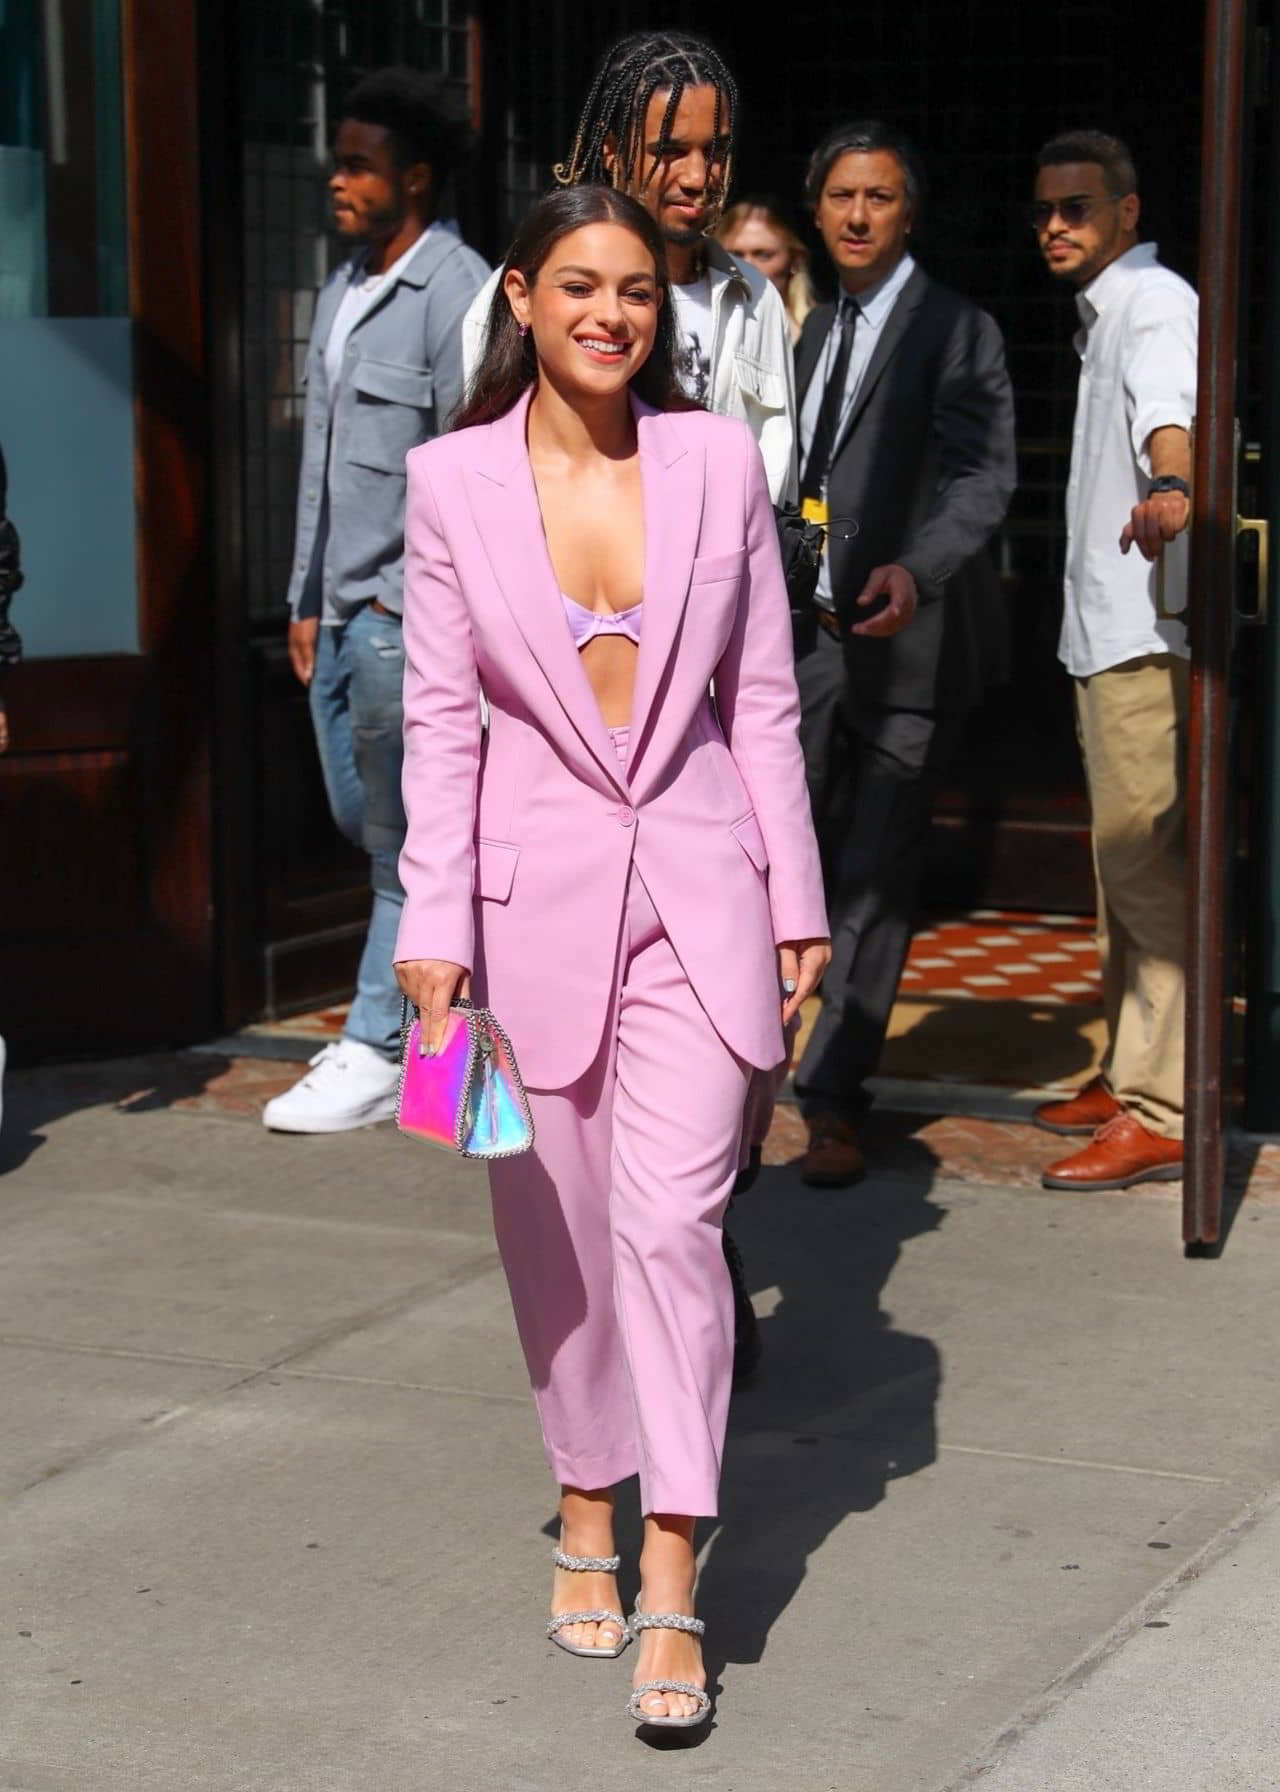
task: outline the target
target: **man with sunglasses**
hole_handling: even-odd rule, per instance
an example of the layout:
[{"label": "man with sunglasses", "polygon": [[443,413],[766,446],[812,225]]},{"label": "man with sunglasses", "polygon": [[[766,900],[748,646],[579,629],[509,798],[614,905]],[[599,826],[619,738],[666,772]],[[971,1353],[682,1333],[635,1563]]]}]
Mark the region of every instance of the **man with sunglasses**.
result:
[{"label": "man with sunglasses", "polygon": [[1156,245],[1138,241],[1140,207],[1133,159],[1122,141],[1086,130],[1056,137],[1041,149],[1031,219],[1049,273],[1075,287],[1081,365],[1066,502],[1067,542],[1060,656],[1073,680],[1077,722],[1090,794],[1107,1046],[1101,1072],[1071,1099],[1039,1108],[1040,1127],[1088,1142],[1044,1173],[1045,1186],[1111,1189],[1182,1176],[1185,913],[1185,747],[1189,676],[1185,611],[1192,427],[1196,401],[1198,313],[1194,289],[1158,262]]}]

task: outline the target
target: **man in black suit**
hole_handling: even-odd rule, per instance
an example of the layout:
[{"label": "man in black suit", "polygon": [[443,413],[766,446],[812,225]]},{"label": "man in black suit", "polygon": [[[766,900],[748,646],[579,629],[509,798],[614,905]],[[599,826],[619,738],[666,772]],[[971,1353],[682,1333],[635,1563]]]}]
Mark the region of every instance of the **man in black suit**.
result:
[{"label": "man in black suit", "polygon": [[1016,482],[1013,405],[1000,331],[989,316],[929,278],[908,252],[924,184],[916,152],[900,133],[871,120],[835,130],[812,155],[805,193],[840,280],[840,300],[810,313],[797,346],[802,501],[807,514],[828,524],[828,543],[815,601],[814,639],[798,656],[803,741],[813,809],[823,849],[835,953],[823,985],[823,1006],[794,1079],[810,1132],[803,1179],[827,1187],[855,1181],[864,1168],[859,1132],[909,944],[934,794],[968,709],[1005,670],[1008,619],[986,544],[1003,519]]}]

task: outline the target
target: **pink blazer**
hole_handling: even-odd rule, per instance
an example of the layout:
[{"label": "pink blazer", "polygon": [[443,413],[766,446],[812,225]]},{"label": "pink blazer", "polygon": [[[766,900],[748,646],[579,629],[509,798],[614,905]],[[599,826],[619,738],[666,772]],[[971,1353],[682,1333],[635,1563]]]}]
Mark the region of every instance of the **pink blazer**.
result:
[{"label": "pink blazer", "polygon": [[[595,1058],[611,997],[629,871],[633,859],[701,1003],[725,1042],[746,1062],[767,1069],[783,1057],[774,942],[827,936],[822,880],[800,753],[789,614],[762,460],[746,424],[703,412],[660,413],[634,399],[643,481],[647,557],[626,782],[566,623],[545,539],[526,443],[527,396],[501,420],[433,440],[408,455],[405,600],[404,791],[409,830],[399,864],[406,895],[395,959],[441,958],[467,966],[512,1038],[525,1081],[540,1089],[567,1087]],[[489,705],[489,729],[482,731],[480,693]]]}]

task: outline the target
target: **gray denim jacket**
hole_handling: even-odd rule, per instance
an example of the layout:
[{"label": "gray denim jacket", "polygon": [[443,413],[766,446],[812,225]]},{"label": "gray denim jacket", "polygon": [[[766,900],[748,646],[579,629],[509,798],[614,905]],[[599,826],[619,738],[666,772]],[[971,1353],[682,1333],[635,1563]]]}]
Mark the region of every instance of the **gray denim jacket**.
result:
[{"label": "gray denim jacket", "polygon": [[344,292],[363,261],[359,256],[338,267],[318,295],[306,364],[306,398],[294,552],[287,602],[293,618],[318,616],[327,623],[342,622],[360,605],[374,599],[396,614],[402,613],[405,458],[409,450],[443,431],[463,392],[461,325],[469,305],[488,275],[488,265],[448,226],[438,225],[428,232],[398,278],[357,322],[348,340],[332,412],[323,350]]}]

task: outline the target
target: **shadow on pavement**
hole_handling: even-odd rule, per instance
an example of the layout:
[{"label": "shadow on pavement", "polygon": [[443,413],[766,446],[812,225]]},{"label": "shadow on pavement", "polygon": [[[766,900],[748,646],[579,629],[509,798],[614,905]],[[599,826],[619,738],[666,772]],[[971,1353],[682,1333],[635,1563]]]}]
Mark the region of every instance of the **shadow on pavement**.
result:
[{"label": "shadow on pavement", "polygon": [[908,993],[900,1014],[919,1007],[919,1019],[887,1041],[881,1066],[881,1075],[931,1080],[942,1070],[965,1070],[970,1081],[1044,1087],[1076,1083],[1095,1067],[1095,1046],[1086,1029],[1100,1018],[1100,1010],[1091,1004],[1038,1002],[1034,999],[980,1000],[939,996],[925,991],[918,996]]},{"label": "shadow on pavement", "polygon": [[44,1128],[74,1111],[109,1105],[120,1113],[135,1114],[156,1111],[204,1092],[211,1081],[227,1072],[227,1059],[209,1053],[178,1051],[146,1057],[121,1058],[86,1064],[60,1064],[16,1071],[4,1079],[3,1116],[0,1122],[0,1175],[22,1166],[45,1142]]},{"label": "shadow on pavement", "polygon": [[[805,1579],[810,1558],[849,1514],[871,1511],[884,1498],[889,1482],[927,1468],[936,1458],[935,1408],[942,1377],[941,1353],[930,1339],[895,1330],[881,1300],[905,1242],[938,1229],[946,1213],[929,1199],[939,1163],[922,1142],[903,1136],[892,1151],[892,1174],[840,1192],[805,1189],[795,1167],[763,1168],[751,1192],[734,1200],[733,1231],[743,1253],[749,1286],[762,1313],[763,1365],[756,1382],[734,1394],[721,1487],[721,1517],[700,1527],[699,1546],[706,1542],[698,1585],[698,1613],[708,1622],[703,1654],[713,1694],[725,1664],[761,1660],[774,1622],[786,1610]],[[635,1606],[642,1529],[633,1482],[619,1492],[615,1537],[623,1562],[618,1582],[625,1611]],[[702,1730],[652,1735],[656,1746],[696,1746],[715,1725]],[[554,1515],[542,1527],[548,1539],[559,1535]]]},{"label": "shadow on pavement", "polygon": [[707,1651],[713,1678],[723,1662],[755,1662],[765,1651],[770,1630],[804,1581],[810,1557],[845,1518],[878,1506],[890,1482],[928,1467],[936,1457],[935,1407],[942,1374],[941,1355],[932,1340],[896,1330],[881,1300],[905,1242],[937,1229],[946,1215],[929,1199],[938,1163],[926,1146],[905,1138],[894,1153],[893,1176],[841,1191],[807,1190],[793,1167],[764,1169],[753,1190],[734,1205],[734,1227],[759,1309],[773,1309],[761,1322],[765,1358],[756,1384],[735,1394],[722,1485],[721,1515],[699,1579],[699,1613],[708,1620]]}]

